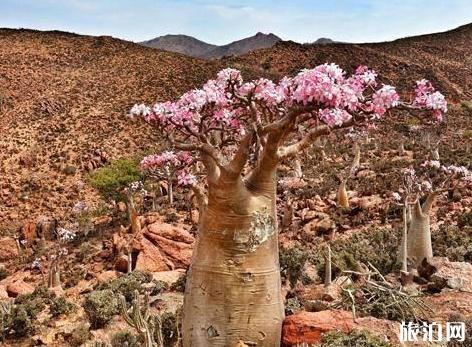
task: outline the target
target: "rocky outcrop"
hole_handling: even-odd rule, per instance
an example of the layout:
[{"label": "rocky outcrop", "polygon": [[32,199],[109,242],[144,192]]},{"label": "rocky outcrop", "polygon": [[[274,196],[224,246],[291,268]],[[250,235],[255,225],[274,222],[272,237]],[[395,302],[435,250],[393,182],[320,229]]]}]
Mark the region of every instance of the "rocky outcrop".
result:
[{"label": "rocky outcrop", "polygon": [[389,342],[393,345],[397,345],[398,341],[399,323],[386,320],[377,319],[372,317],[359,318],[354,321],[351,312],[339,310],[327,310],[318,312],[307,312],[303,311],[287,317],[283,323],[282,344],[285,347],[297,346],[306,344],[309,345],[320,342],[322,334],[327,333],[334,330],[348,333],[354,330],[367,330],[382,339]]},{"label": "rocky outcrop", "polygon": [[[133,243],[132,250],[133,269],[138,270],[152,272],[167,271],[177,269],[186,269],[190,264],[194,241],[194,237],[181,225],[173,225],[159,221],[156,221],[144,227]],[[123,254],[127,252],[125,237],[115,234],[113,238],[114,249],[118,256],[115,263],[116,270],[120,271],[124,271],[127,266],[127,257]]]},{"label": "rocky outcrop", "polygon": [[4,238],[0,238],[0,261],[8,261],[16,258],[19,254],[17,245],[16,240],[10,237],[2,237]]}]

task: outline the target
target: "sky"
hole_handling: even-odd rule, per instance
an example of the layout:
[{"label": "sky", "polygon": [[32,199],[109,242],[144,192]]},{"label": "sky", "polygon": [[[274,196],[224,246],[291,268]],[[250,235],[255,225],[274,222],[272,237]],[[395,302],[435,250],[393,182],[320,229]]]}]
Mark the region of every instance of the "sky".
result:
[{"label": "sky", "polygon": [[273,33],[285,40],[291,40],[303,43],[314,41],[321,37],[327,37],[337,41],[352,42],[374,42],[390,40],[407,36],[444,31],[472,22],[472,0],[288,0],[284,1],[274,0],[222,0],[218,1],[200,0],[0,0],[0,27],[19,28],[29,28],[43,30],[60,30],[91,35],[108,35],[137,42],[168,34],[186,34],[207,42],[222,45],[252,35],[258,32]]}]

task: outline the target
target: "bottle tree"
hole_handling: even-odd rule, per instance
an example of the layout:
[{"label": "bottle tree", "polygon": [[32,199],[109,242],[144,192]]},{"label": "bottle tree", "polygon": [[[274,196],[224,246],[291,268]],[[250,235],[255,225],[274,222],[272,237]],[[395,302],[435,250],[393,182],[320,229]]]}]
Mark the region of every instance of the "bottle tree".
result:
[{"label": "bottle tree", "polygon": [[302,152],[319,138],[345,127],[364,127],[381,118],[393,107],[408,109],[432,109],[436,117],[440,117],[446,106],[443,96],[437,92],[426,92],[425,97],[429,100],[423,105],[412,102],[401,102],[394,86],[377,84],[377,74],[363,65],[349,76],[335,64],[324,64],[311,69],[303,70],[294,77],[284,77],[277,83],[263,78],[244,83],[240,71],[233,69],[225,69],[219,72],[216,79],[210,80],[201,88],[187,92],[174,102],[157,103],[151,107],[136,105],[130,117],[140,116],[166,136],[170,148],[188,151],[205,166],[206,174],[207,202],[200,216],[198,237],[186,283],[182,332],[184,346],[233,346],[241,341],[253,346],[279,346],[284,312],[278,257],[278,239],[276,209],[276,174],[279,163]]},{"label": "bottle tree", "polygon": [[169,204],[173,205],[174,195],[173,190],[174,182],[176,182],[180,185],[192,185],[197,181],[193,174],[189,173],[187,169],[192,165],[193,159],[189,152],[181,151],[176,153],[173,151],[165,151],[165,152],[144,157],[140,164],[141,171],[155,180],[165,180],[167,184],[167,195]]},{"label": "bottle tree", "polygon": [[404,170],[404,180],[403,189],[398,193],[394,193],[394,198],[403,204],[403,228],[401,248],[399,253],[403,273],[409,272],[408,266],[408,259],[413,263],[414,268],[418,268],[425,258],[427,261],[433,257],[433,252],[431,236],[430,218],[431,210],[435,201],[440,194],[446,191],[452,191],[457,188],[460,183],[464,184],[468,187],[472,182],[472,174],[465,166],[443,165],[437,160],[425,160],[417,170],[410,168]]}]

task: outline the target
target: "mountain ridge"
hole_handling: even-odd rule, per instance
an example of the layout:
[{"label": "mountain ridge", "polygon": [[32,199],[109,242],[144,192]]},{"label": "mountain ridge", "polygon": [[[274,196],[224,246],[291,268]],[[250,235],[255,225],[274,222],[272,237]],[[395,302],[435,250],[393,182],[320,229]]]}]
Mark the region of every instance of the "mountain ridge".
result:
[{"label": "mountain ridge", "polygon": [[150,40],[144,41],[138,43],[145,46],[183,54],[195,57],[209,59],[216,59],[231,56],[237,56],[245,54],[258,49],[269,48],[278,42],[282,41],[281,38],[272,33],[266,34],[258,31],[255,35],[231,42],[224,45],[214,45],[198,39],[192,36],[181,34],[171,34],[160,36]]}]

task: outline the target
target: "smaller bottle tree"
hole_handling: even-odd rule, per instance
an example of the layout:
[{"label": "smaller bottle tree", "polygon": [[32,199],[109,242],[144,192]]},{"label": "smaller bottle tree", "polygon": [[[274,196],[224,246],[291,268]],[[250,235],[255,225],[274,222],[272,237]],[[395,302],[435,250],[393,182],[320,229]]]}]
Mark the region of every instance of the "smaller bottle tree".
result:
[{"label": "smaller bottle tree", "polygon": [[[76,232],[62,227],[57,229],[57,239],[47,248],[47,258],[49,265],[47,275],[47,286],[50,288],[62,288],[61,281],[61,266],[64,259],[68,254],[67,245],[73,241],[76,237]],[[41,271],[43,277],[43,281],[46,285],[46,279],[42,262],[40,258],[36,258],[31,264],[31,268]]]},{"label": "smaller bottle tree", "polygon": [[416,169],[410,168],[404,170],[404,181],[403,188],[401,193],[394,193],[394,198],[403,204],[403,221],[404,225],[400,253],[400,258],[403,272],[408,272],[408,263],[410,259],[413,263],[417,268],[425,258],[429,259],[433,257],[433,252],[431,239],[430,220],[430,215],[431,209],[436,199],[442,192],[454,189],[461,183],[469,184],[472,183],[472,174],[467,168],[451,165],[447,166],[443,165],[437,160],[427,160]]},{"label": "smaller bottle tree", "polygon": [[147,175],[158,181],[165,180],[167,185],[167,195],[169,203],[172,205],[174,200],[174,195],[173,188],[175,184],[182,186],[193,186],[197,184],[196,176],[189,172],[189,169],[194,162],[193,158],[189,152],[185,151],[165,151],[165,152],[144,157],[140,164],[141,170]]}]

